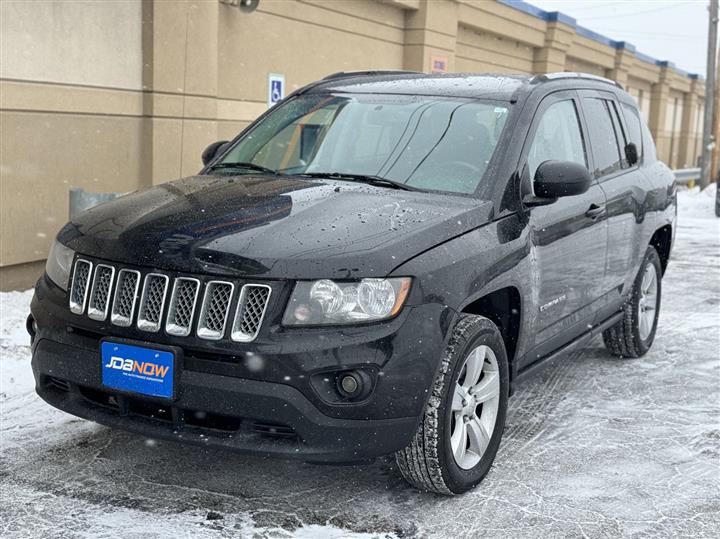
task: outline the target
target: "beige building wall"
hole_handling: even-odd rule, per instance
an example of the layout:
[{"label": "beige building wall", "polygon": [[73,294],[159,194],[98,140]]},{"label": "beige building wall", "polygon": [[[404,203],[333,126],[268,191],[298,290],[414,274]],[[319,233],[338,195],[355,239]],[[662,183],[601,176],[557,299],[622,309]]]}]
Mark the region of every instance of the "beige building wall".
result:
[{"label": "beige building wall", "polygon": [[83,187],[92,191],[130,191],[145,185],[141,169],[143,120],[142,99],[142,32],[140,0],[97,2],[78,1],[48,2],[4,1],[0,2],[0,288],[28,287],[38,275],[52,239],[68,218],[68,188]]},{"label": "beige building wall", "polygon": [[125,192],[198,172],[201,152],[212,141],[231,138],[267,109],[268,73],[279,73],[285,76],[286,93],[333,72],[371,69],[446,70],[464,72],[529,73],[580,71],[616,79],[635,97],[656,138],[660,156],[675,168],[695,164],[699,151],[703,82],[634,52],[633,46],[608,44],[577,27],[570,18],[551,14],[543,18],[500,2],[485,0],[261,0],[259,8],[250,14],[238,9],[236,0],[1,0],[0,11],[0,290],[29,287],[40,273],[52,238],[68,218],[68,189],[79,186],[94,192]]}]

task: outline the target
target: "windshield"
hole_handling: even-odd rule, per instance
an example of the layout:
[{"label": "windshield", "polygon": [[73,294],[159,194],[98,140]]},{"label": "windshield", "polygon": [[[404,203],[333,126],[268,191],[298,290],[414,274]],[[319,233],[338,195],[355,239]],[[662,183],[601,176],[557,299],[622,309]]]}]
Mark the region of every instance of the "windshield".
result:
[{"label": "windshield", "polygon": [[416,96],[344,94],[310,94],[292,99],[269,114],[224,157],[223,163],[249,163],[287,174],[323,174],[334,173],[380,177],[420,189],[473,194],[481,181],[505,125],[508,109],[498,104],[468,99]]}]

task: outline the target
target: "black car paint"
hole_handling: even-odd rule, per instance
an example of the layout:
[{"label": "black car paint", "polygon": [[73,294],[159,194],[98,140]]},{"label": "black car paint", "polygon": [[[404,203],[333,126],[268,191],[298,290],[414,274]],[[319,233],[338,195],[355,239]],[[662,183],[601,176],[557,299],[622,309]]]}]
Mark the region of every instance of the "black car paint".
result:
[{"label": "black car paint", "polygon": [[492,205],[466,197],[391,190],[381,187],[339,181],[245,175],[241,176],[196,176],[165,184],[91,209],[66,226],[58,236],[60,241],[77,252],[113,261],[187,272],[270,279],[356,278],[388,275],[404,261],[453,237],[461,235],[487,222]]},{"label": "black car paint", "polygon": [[[256,341],[247,344],[148,334],[134,328],[121,328],[69,313],[66,294],[45,277],[38,282],[31,312],[37,327],[33,345],[33,366],[41,396],[58,407],[87,418],[147,434],[198,442],[193,430],[184,435],[160,425],[110,414],[74,393],[62,397],[44,383],[49,374],[79,386],[100,387],[97,341],[107,335],[182,347],[185,351],[182,390],[173,407],[242,415],[268,421],[275,419],[294,426],[305,443],[286,447],[207,436],[204,442],[262,454],[328,461],[354,460],[391,452],[407,445],[424,408],[442,351],[458,312],[474,312],[490,294],[511,290],[518,310],[512,318],[518,337],[509,347],[513,382],[532,366],[591,335],[620,311],[653,233],[674,223],[676,211],[674,178],[647,150],[644,161],[605,178],[597,178],[586,193],[532,208],[521,203],[530,179],[522,174],[529,141],[541,110],[553,99],[570,97],[579,103],[582,90],[603,92],[620,101],[632,103],[630,96],[607,84],[586,79],[563,79],[539,83],[518,77],[385,75],[344,78],[317,83],[296,92],[396,93],[480,97],[512,104],[506,128],[484,181],[475,196],[401,191],[342,181],[259,175],[211,175],[208,167],[198,175],[118,199],[84,213],[61,231],[58,240],[87,257],[122,263],[126,267],[193,275],[202,280],[218,275],[240,280],[260,279],[274,287],[269,315]],[[295,279],[346,279],[410,275],[414,280],[405,309],[389,322],[344,327],[284,328],[280,322]],[[368,369],[376,384],[370,397],[356,404],[328,399],[322,382],[326,373],[355,367]],[[264,358],[261,371],[249,367],[249,354]],[[581,115],[582,129],[587,138],[586,119]],[[235,141],[253,130],[252,124]]]}]

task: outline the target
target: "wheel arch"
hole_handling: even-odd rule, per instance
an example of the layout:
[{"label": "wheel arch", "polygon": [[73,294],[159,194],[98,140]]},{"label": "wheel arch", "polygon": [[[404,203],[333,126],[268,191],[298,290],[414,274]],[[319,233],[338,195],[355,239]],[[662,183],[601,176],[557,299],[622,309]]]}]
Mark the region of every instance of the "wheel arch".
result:
[{"label": "wheel arch", "polygon": [[657,251],[660,258],[661,266],[663,275],[664,275],[669,261],[672,244],[672,224],[666,224],[655,231],[649,242]]},{"label": "wheel arch", "polygon": [[504,342],[509,363],[512,364],[517,354],[520,329],[522,308],[520,291],[515,286],[508,286],[488,293],[474,300],[463,307],[461,312],[468,314],[484,316],[490,320],[498,327]]}]

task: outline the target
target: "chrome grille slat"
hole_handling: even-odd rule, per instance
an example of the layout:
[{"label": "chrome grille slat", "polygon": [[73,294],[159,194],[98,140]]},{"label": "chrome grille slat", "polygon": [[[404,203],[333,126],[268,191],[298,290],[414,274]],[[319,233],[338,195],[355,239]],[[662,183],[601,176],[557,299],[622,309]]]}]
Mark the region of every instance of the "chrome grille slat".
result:
[{"label": "chrome grille slat", "polygon": [[112,323],[118,326],[125,327],[131,327],[135,308],[140,281],[140,271],[123,269],[119,271],[118,275],[110,318]]},{"label": "chrome grille slat", "polygon": [[138,315],[137,324],[138,329],[151,332],[157,332],[160,328],[162,324],[162,317],[169,279],[167,275],[156,273],[148,273],[145,277]]},{"label": "chrome grille slat", "polygon": [[197,279],[184,277],[179,277],[175,279],[168,309],[168,315],[165,330],[168,334],[179,336],[186,336],[190,334],[192,326],[193,317],[201,282]]},{"label": "chrome grille slat", "polygon": [[231,334],[231,339],[238,342],[250,342],[256,338],[263,321],[272,289],[268,285],[247,284],[242,287]]},{"label": "chrome grille slat", "polygon": [[115,268],[106,264],[97,264],[95,268],[94,276],[90,293],[90,298],[88,304],[88,316],[92,319],[100,321],[104,321],[107,317],[115,271]]},{"label": "chrome grille slat", "polygon": [[197,332],[197,336],[204,339],[213,340],[218,340],[222,338],[225,331],[234,289],[233,283],[222,281],[209,281],[206,287],[198,323]]},{"label": "chrome grille slat", "polygon": [[85,311],[86,302],[88,294],[91,278],[93,264],[89,261],[82,259],[77,259],[74,267],[73,276],[69,298],[69,306],[72,313],[81,314]]}]

